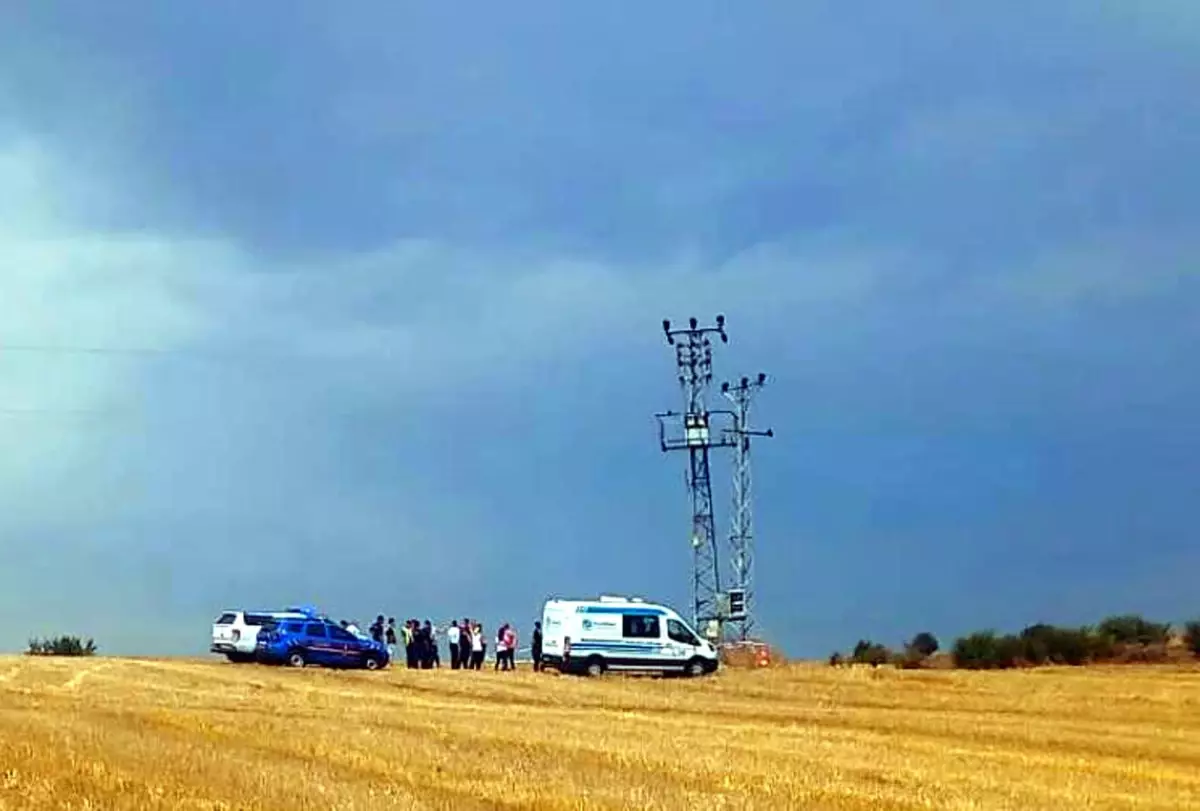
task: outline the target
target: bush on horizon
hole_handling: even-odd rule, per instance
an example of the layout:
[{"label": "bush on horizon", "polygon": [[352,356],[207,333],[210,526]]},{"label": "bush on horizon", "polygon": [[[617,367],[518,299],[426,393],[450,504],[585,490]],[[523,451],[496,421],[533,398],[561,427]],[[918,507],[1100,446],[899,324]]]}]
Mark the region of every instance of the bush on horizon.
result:
[{"label": "bush on horizon", "polygon": [[1185,628],[1184,641],[1190,651],[1195,655],[1200,656],[1200,619],[1190,621],[1185,624]]},{"label": "bush on horizon", "polygon": [[893,658],[893,654],[886,646],[867,640],[860,639],[852,652],[851,661],[855,663],[875,665],[881,665],[889,663]]},{"label": "bush on horizon", "polygon": [[992,629],[973,633],[956,640],[953,651],[953,656],[956,667],[975,670],[990,669],[1005,669],[1014,667],[1020,662],[1023,646],[1022,639],[1013,635],[997,635]]},{"label": "bush on horizon", "polygon": [[59,656],[78,657],[93,656],[98,650],[94,640],[90,638],[84,640],[79,637],[66,635],[55,638],[39,639],[35,638],[30,640],[27,655],[36,656]]},{"label": "bush on horizon", "polygon": [[1170,636],[1170,623],[1155,623],[1135,614],[1111,616],[1103,620],[1097,628],[1098,635],[1106,637],[1116,644],[1125,645],[1148,645],[1167,644]]}]

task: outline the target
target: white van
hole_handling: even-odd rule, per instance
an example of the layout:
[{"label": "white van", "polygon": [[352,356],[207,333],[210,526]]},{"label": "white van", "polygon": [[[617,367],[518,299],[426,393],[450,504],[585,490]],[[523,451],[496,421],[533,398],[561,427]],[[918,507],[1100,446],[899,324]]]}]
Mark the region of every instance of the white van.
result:
[{"label": "white van", "polygon": [[545,603],[542,620],[543,632],[543,663],[562,672],[583,672],[596,677],[607,670],[640,672],[681,673],[696,677],[718,669],[719,657],[714,645],[703,639],[671,608],[634,598],[605,596],[593,601],[551,599]]}]

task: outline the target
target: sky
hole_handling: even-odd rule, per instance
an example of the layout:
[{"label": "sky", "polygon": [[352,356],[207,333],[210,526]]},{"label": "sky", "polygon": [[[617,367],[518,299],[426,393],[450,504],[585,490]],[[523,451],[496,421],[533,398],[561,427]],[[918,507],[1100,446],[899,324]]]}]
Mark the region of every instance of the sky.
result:
[{"label": "sky", "polygon": [[[823,656],[865,637],[896,645],[923,629],[947,639],[977,628],[1017,629],[1034,621],[1085,623],[1122,611],[1179,621],[1200,614],[1195,598],[1200,303],[1200,8],[1190,0],[990,3],[666,2],[643,4],[315,2],[96,3],[13,0],[0,6],[0,651],[22,649],[31,635],[83,633],[111,653],[201,654],[220,610],[314,603],[338,617],[472,617],[529,628],[545,598],[634,593],[690,611],[690,514],[682,457],[660,453],[654,412],[683,406],[660,320],[727,316],[730,344],[717,346],[716,380],[769,373],[754,414],[777,435],[753,446],[760,631],[792,656]],[[729,455],[713,459],[718,533],[729,532]]]}]

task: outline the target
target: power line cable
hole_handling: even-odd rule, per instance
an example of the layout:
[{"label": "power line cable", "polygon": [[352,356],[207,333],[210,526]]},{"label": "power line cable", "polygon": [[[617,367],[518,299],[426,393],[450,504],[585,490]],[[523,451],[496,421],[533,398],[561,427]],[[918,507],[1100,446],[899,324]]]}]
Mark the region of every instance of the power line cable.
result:
[{"label": "power line cable", "polygon": [[183,350],[174,350],[146,348],[69,345],[6,344],[0,343],[0,353],[29,354],[76,354],[99,355],[162,355],[179,353]]}]

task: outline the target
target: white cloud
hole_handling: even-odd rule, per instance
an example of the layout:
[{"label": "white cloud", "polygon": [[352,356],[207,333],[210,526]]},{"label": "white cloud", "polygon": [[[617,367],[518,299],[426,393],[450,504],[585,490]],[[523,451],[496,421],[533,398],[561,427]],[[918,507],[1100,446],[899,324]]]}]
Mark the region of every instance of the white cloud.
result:
[{"label": "white cloud", "polygon": [[103,490],[103,482],[84,483],[74,475],[81,461],[104,453],[95,440],[99,435],[87,414],[137,402],[137,368],[118,356],[84,356],[29,350],[39,347],[151,347],[166,351],[188,344],[203,328],[203,321],[174,288],[176,276],[203,260],[188,246],[150,235],[115,236],[81,227],[77,200],[93,199],[97,188],[66,176],[50,155],[29,141],[0,145],[0,443],[6,450],[0,459],[1,520],[10,525],[22,517],[63,519],[73,498],[85,499],[91,486]]},{"label": "white cloud", "polygon": [[1170,298],[1184,291],[1184,286],[1200,279],[1200,263],[1196,258],[1196,241],[1191,235],[1162,232],[1116,233],[1107,234],[1085,243],[1056,246],[1032,258],[1020,267],[1010,269],[1001,276],[984,278],[970,288],[974,295],[996,296],[1007,304],[1017,306],[1030,317],[1038,311],[1103,307],[1133,303],[1140,300]]}]

